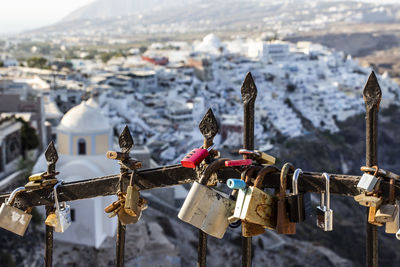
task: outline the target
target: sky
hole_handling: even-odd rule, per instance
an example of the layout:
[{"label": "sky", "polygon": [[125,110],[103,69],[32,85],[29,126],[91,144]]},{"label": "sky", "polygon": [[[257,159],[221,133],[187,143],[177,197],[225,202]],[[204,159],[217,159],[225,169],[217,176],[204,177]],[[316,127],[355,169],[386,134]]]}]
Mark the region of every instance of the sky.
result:
[{"label": "sky", "polygon": [[15,33],[25,30],[37,28],[43,26],[50,25],[57,22],[74,10],[95,0],[0,0],[0,34]]},{"label": "sky", "polygon": [[[95,0],[0,0],[0,35],[12,33],[17,33],[26,30],[33,29],[53,24],[57,22],[74,10],[87,4]],[[382,2],[390,3],[398,3],[400,0],[379,0],[381,4]],[[360,0],[358,1],[375,2],[377,0]]]}]

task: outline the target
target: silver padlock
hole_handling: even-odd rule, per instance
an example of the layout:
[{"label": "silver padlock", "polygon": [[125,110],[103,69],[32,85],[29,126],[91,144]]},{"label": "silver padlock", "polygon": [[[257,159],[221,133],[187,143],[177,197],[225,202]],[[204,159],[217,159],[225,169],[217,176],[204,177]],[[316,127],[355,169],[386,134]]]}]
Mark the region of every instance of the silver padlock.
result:
[{"label": "silver padlock", "polygon": [[378,167],[376,166],[372,166],[374,167],[376,171],[375,171],[374,175],[373,175],[366,173],[363,174],[357,185],[357,188],[365,190],[369,192],[372,192],[375,186],[378,181],[378,179],[376,176],[378,171]]},{"label": "silver padlock", "polygon": [[25,187],[19,187],[14,190],[10,195],[10,196],[6,203],[3,203],[0,208],[0,227],[19,235],[23,236],[30,222],[32,215],[27,213],[24,211],[12,206],[16,196],[19,192],[25,191]]},{"label": "silver padlock", "polygon": [[235,203],[227,194],[206,186],[208,180],[211,176],[214,173],[219,169],[225,167],[225,161],[229,159],[220,159],[211,163],[204,172],[199,182],[194,182],[188,194],[178,215],[178,218],[200,229],[207,234],[221,239],[224,235],[229,224],[228,218],[233,214]]},{"label": "silver padlock", "polygon": [[[330,179],[328,174],[327,173],[323,173],[323,177],[325,178],[326,182],[326,187],[325,191],[321,191],[321,199],[320,206],[317,206],[317,226],[325,231],[332,231],[333,229],[333,211],[330,207]],[[325,203],[325,194],[326,196],[326,206]]]},{"label": "silver padlock", "polygon": [[63,182],[64,181],[59,181],[54,187],[53,192],[54,190],[54,195],[56,210],[55,209],[56,223],[54,229],[55,232],[65,232],[71,224],[71,217],[70,206],[66,204],[66,202],[59,203],[57,193],[57,189]]}]

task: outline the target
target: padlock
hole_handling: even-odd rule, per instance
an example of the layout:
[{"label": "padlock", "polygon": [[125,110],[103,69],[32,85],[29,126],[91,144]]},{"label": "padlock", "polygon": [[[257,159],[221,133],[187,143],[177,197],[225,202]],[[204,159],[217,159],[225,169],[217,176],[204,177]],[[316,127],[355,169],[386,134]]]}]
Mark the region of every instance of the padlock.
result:
[{"label": "padlock", "polygon": [[[387,217],[383,220],[387,220],[385,226],[385,231],[386,233],[395,234],[399,231],[400,227],[399,222],[399,206],[398,201],[395,200],[395,179],[391,178],[390,180],[389,195],[389,201],[387,205],[382,205],[378,211],[376,215],[376,219],[377,221],[381,221],[381,216],[385,214],[388,216],[384,216],[382,217]],[[385,209],[389,209],[386,212]]]},{"label": "padlock", "polygon": [[373,166],[374,169],[375,167],[375,172],[373,175],[366,173],[363,174],[356,187],[367,191],[368,192],[372,192],[375,186],[378,181],[378,179],[376,176],[379,168],[377,167],[379,166]]},{"label": "padlock", "polygon": [[30,175],[28,179],[30,181],[28,182],[33,182],[43,180],[44,178],[44,174],[46,174],[46,172],[40,172],[42,173],[38,173]]},{"label": "padlock", "polygon": [[298,188],[298,179],[303,173],[301,169],[296,169],[292,177],[292,193],[287,196],[287,205],[288,203],[287,209],[289,216],[289,221],[297,223],[304,221],[308,217],[309,213],[308,214],[310,203],[310,194],[299,193]]},{"label": "padlock", "polygon": [[243,159],[239,160],[234,160],[226,161],[225,164],[226,167],[241,166],[247,166],[253,164],[253,160],[249,159]]},{"label": "padlock", "polygon": [[[264,178],[267,174],[279,171],[275,166],[266,166],[259,171],[253,186],[249,186],[244,189],[239,189],[238,194],[236,201],[234,213],[232,217],[242,220],[244,222],[259,225],[264,228],[275,229],[276,225],[277,199],[275,196],[268,194],[261,189]],[[246,184],[249,184],[253,172],[259,169],[253,168],[246,172]],[[245,230],[243,236],[253,236],[261,233],[256,233],[252,231]],[[234,187],[230,188],[238,189]]]},{"label": "padlock", "polygon": [[[262,218],[263,224],[255,223],[251,222],[251,220],[244,220],[242,226],[242,236],[246,237],[250,237],[259,235],[265,233],[265,228],[271,229],[275,229],[276,225],[277,207],[277,200],[275,196],[267,194],[265,195],[260,195],[261,199],[257,197],[257,193],[260,193],[259,188],[262,188],[262,183],[266,175],[272,172],[278,171],[277,167],[271,166],[267,166],[258,171],[256,179],[254,183],[253,193],[254,197],[252,197],[254,203],[254,198],[258,198],[257,202],[260,202],[256,207],[256,215]],[[251,175],[250,171],[246,175],[246,183],[250,184],[252,175]],[[247,218],[253,219],[258,218],[247,211]],[[257,166],[253,168],[258,170]],[[251,207],[251,204],[248,206]]]},{"label": "padlock", "polygon": [[379,207],[383,201],[383,199],[379,197],[372,195],[367,195],[364,193],[354,196],[354,200],[360,204],[360,205],[368,207]]},{"label": "padlock", "polygon": [[[332,231],[333,229],[333,211],[330,207],[330,179],[328,174],[323,172],[322,176],[325,178],[326,182],[326,187],[325,191],[321,191],[321,199],[320,206],[317,206],[317,218],[316,220],[317,226],[325,231]],[[325,194],[326,196],[326,206],[325,203]]]},{"label": "padlock", "polygon": [[140,195],[139,191],[135,186],[134,182],[135,174],[135,170],[133,170],[131,174],[130,181],[129,186],[128,184],[127,190],[124,208],[126,213],[130,215],[131,216],[135,216],[139,215],[139,201]]},{"label": "padlock", "polygon": [[286,187],[287,181],[287,177],[290,171],[294,171],[294,166],[290,163],[285,163],[282,168],[280,176],[280,183],[277,208],[278,208],[277,219],[277,223],[276,230],[278,234],[296,234],[296,223],[290,222],[288,214],[287,206]]},{"label": "padlock", "polygon": [[0,208],[0,227],[19,235],[23,236],[27,228],[32,217],[32,215],[24,211],[12,206],[17,195],[19,193],[26,190],[24,187],[17,188],[11,193],[9,198],[6,203],[3,203]]},{"label": "padlock", "polygon": [[45,223],[46,225],[54,227],[54,231],[56,232],[60,232],[60,233],[64,232],[68,229],[71,224],[71,215],[70,206],[65,203],[67,202],[62,202],[60,206],[58,199],[57,189],[63,182],[64,181],[60,181],[54,186],[53,191],[54,195],[55,205],[56,208],[54,213],[50,213],[47,217]]},{"label": "padlock", "polygon": [[[385,227],[385,233],[393,234],[397,234],[400,229],[399,219],[399,215],[400,213],[397,209],[397,214],[395,216],[393,221],[391,222],[386,222]],[[397,201],[396,205],[398,208],[398,203]]]},{"label": "padlock", "polygon": [[213,145],[208,148],[209,149],[199,148],[193,149],[192,151],[181,160],[181,164],[183,167],[190,168],[195,168],[208,156],[210,151],[214,146]]},{"label": "padlock", "polygon": [[[263,168],[260,166],[254,166],[244,170],[241,174],[241,179],[227,179],[227,186],[232,189],[233,189],[231,195],[235,201],[237,198],[239,189],[243,190],[247,190],[246,178],[247,174],[250,177],[255,172]],[[230,223],[229,227],[234,228],[238,228],[236,227],[242,226],[242,232],[243,236],[251,235],[256,234],[261,234],[265,232],[264,227],[259,225],[243,222],[238,218],[233,215],[227,219]],[[252,180],[249,177],[248,181]]]},{"label": "padlock", "polygon": [[396,216],[397,216],[398,210],[398,206],[396,205],[391,204],[381,205],[380,207],[377,211],[375,215],[375,221],[381,223],[393,222],[394,221]]},{"label": "padlock", "polygon": [[142,213],[143,210],[147,209],[147,202],[145,199],[141,198],[139,198],[139,207],[138,214],[134,216],[132,216],[126,212],[126,210],[121,206],[116,213],[118,215],[118,219],[121,223],[121,224],[125,225],[137,223],[140,220]]},{"label": "padlock", "polygon": [[376,216],[377,208],[378,207],[369,207],[368,219],[368,223],[378,226],[383,226],[383,223],[377,222],[375,216]]},{"label": "padlock", "polygon": [[276,158],[268,154],[261,151],[257,150],[239,149],[239,154],[243,155],[247,155],[255,159],[258,163],[263,164],[267,164],[271,165],[275,164]]},{"label": "padlock", "polygon": [[229,224],[228,218],[232,215],[235,203],[227,194],[206,186],[208,180],[211,176],[214,173],[225,166],[225,161],[230,159],[223,158],[215,161],[208,165],[201,177],[199,182],[195,181],[192,186],[178,214],[178,218],[185,222],[190,224],[201,230],[207,234],[221,239],[224,235]]}]

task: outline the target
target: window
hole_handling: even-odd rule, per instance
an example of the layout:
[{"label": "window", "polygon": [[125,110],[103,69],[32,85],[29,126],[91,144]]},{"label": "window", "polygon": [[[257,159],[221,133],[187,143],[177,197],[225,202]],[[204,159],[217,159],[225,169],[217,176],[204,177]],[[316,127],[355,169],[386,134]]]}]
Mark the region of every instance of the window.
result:
[{"label": "window", "polygon": [[86,141],[83,139],[79,139],[78,142],[78,155],[86,155]]},{"label": "window", "polygon": [[75,220],[75,209],[72,209],[70,210],[71,214],[70,212],[71,217],[71,221],[74,222]]}]

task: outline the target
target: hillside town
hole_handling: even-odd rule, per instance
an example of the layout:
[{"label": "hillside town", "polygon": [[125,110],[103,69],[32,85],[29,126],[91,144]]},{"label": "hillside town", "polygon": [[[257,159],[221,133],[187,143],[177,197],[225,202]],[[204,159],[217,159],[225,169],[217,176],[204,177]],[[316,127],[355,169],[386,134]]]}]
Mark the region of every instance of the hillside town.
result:
[{"label": "hillside town", "polygon": [[[144,53],[132,48],[127,56],[114,56],[105,63],[99,59],[73,59],[63,64],[59,61],[50,62],[51,69],[28,68],[14,60],[6,60],[0,71],[1,109],[2,117],[13,116],[24,120],[38,131],[41,149],[51,140],[56,139],[55,131],[64,113],[84,99],[94,98],[103,113],[109,120],[114,130],[114,139],[126,124],[132,130],[136,145],[146,145],[152,155],[158,155],[154,160],[160,164],[177,163],[190,150],[201,145],[202,138],[196,126],[207,109],[211,107],[220,123],[220,133],[215,141],[218,147],[232,149],[241,146],[241,128],[242,120],[240,87],[246,73],[251,72],[259,91],[256,107],[256,145],[265,151],[271,149],[276,138],[290,138],[310,134],[313,128],[334,132],[338,130],[337,123],[363,111],[362,88],[371,69],[362,67],[348,55],[338,51],[332,51],[320,45],[307,42],[290,43],[279,41],[266,41],[262,39],[237,39],[221,41],[215,34],[210,34],[195,43],[180,42],[152,43]],[[383,93],[382,108],[398,103],[398,86],[385,74],[378,77]],[[7,160],[3,157],[3,170],[9,170]],[[5,126],[6,122],[1,123],[4,128],[19,127],[8,121],[11,126]],[[3,151],[8,145],[3,145]]]}]

